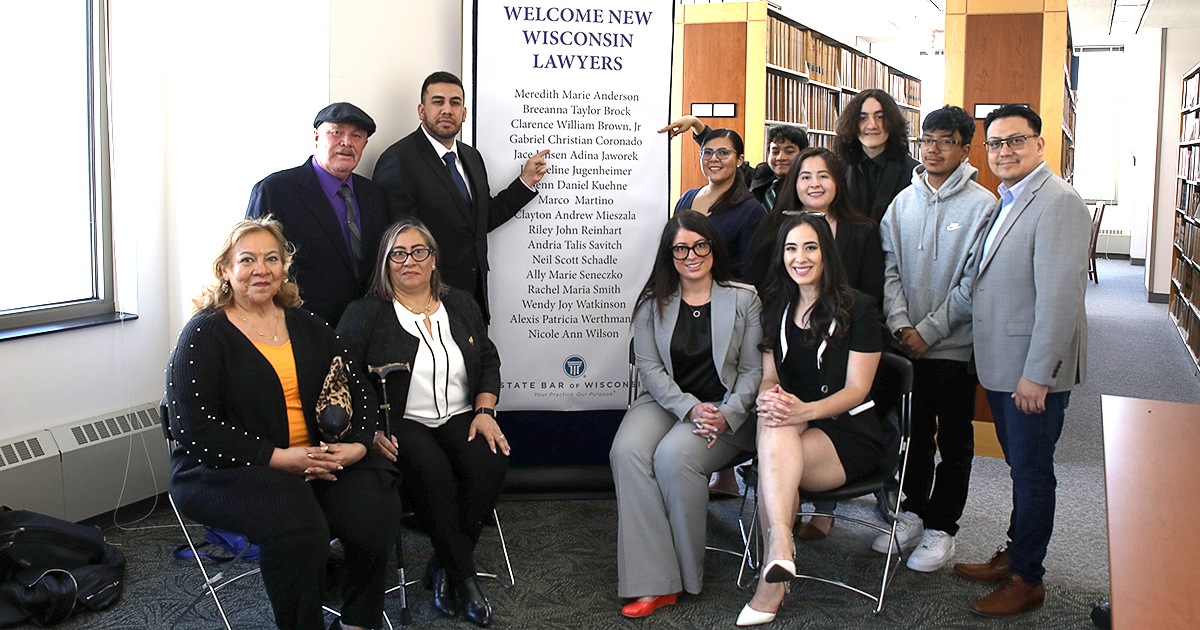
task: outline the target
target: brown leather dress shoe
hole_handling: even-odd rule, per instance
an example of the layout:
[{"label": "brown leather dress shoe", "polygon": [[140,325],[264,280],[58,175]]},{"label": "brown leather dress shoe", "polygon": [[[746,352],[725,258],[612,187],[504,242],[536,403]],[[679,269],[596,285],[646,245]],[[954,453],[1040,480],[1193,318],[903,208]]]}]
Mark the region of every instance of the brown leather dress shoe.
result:
[{"label": "brown leather dress shoe", "polygon": [[1008,580],[1004,582],[991,593],[971,604],[970,608],[973,613],[986,617],[1004,617],[1020,613],[1041,606],[1045,598],[1045,590],[1044,585],[1030,586],[1021,578],[1015,575],[1010,575]]},{"label": "brown leather dress shoe", "polygon": [[970,580],[985,582],[1000,582],[1009,576],[1009,556],[1006,549],[999,549],[987,563],[956,563],[953,568],[955,573]]},{"label": "brown leather dress shoe", "polygon": [[835,523],[834,517],[814,516],[804,523],[798,531],[797,536],[800,540],[809,541],[817,540],[825,538],[832,529]]}]

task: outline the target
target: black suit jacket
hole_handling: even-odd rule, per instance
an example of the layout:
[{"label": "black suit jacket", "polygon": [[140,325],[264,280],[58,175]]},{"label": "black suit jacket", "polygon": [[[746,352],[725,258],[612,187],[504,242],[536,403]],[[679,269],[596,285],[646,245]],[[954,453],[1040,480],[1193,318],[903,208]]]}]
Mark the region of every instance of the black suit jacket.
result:
[{"label": "black suit jacket", "polygon": [[459,141],[457,149],[473,199],[469,206],[455,188],[441,154],[436,153],[420,126],[414,132],[390,146],[379,158],[373,176],[374,180],[388,192],[392,221],[404,216],[416,216],[428,227],[438,243],[438,268],[446,284],[473,294],[482,311],[485,322],[490,321],[487,294],[488,248],[487,233],[503,224],[538,195],[517,178],[504,190],[492,197],[485,166],[479,151]]},{"label": "black suit jacket", "polygon": [[306,308],[334,325],[350,302],[366,294],[380,241],[389,219],[387,195],[368,178],[352,174],[354,191],[360,215],[363,261],[355,265],[345,243],[341,225],[317,178],[311,157],[298,167],[273,173],[256,184],[252,190],[246,214],[246,218],[255,218],[271,214],[283,224],[285,236],[296,248],[290,275],[298,285]]},{"label": "black suit jacket", "polygon": [[846,165],[846,176],[852,205],[878,224],[892,201],[899,193],[911,184],[913,169],[920,163],[907,154],[897,159],[886,159],[878,190],[875,196],[874,203],[871,207],[866,207],[867,185],[862,170],[862,162],[868,159],[864,155],[858,163]]}]

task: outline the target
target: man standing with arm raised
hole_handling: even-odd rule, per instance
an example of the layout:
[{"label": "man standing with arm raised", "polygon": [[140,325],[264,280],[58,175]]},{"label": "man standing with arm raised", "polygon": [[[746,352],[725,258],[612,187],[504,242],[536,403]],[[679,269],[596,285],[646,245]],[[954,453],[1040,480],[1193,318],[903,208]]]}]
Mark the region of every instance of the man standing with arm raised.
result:
[{"label": "man standing with arm raised", "polygon": [[1051,172],[1043,160],[1040,116],[1025,106],[1009,104],[994,111],[984,121],[989,165],[1001,181],[999,209],[982,238],[979,268],[973,289],[974,356],[980,383],[985,389],[1006,463],[1010,466],[1013,506],[1007,535],[1009,543],[984,564],[955,564],[955,572],[969,579],[1001,583],[992,593],[970,604],[972,612],[987,617],[1009,616],[1041,605],[1045,597],[1043,564],[1054,523],[1056,485],[1054,453],[1073,385],[1083,382],[1086,362],[1086,316],[1084,304],[1091,218],[1075,189]]},{"label": "man standing with arm raised", "polygon": [[484,315],[485,321],[490,321],[487,286],[488,258],[487,234],[501,225],[537,196],[536,187],[547,171],[546,149],[526,160],[519,176],[504,190],[492,197],[483,158],[475,148],[456,140],[467,115],[462,81],[449,72],[436,72],[425,78],[417,111],[421,124],[415,131],[391,146],[380,156],[372,178],[389,193],[392,221],[404,216],[415,216],[423,221],[443,249],[439,258],[441,276],[447,284],[473,294]]}]

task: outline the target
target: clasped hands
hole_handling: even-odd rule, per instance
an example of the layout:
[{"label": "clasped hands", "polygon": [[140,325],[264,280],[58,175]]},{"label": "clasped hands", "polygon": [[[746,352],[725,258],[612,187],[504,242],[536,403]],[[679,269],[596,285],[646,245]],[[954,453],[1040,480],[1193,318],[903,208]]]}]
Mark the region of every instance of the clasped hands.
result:
[{"label": "clasped hands", "polygon": [[316,446],[297,446],[284,449],[276,448],[268,466],[303,476],[306,481],[322,480],[327,481],[337,481],[336,473],[357,462],[366,454],[367,450],[365,446],[357,442],[327,444],[323,442]]},{"label": "clasped hands", "polygon": [[920,359],[929,350],[930,346],[914,327],[909,326],[900,329],[897,334],[897,339],[902,350],[910,359]]},{"label": "clasped hands", "polygon": [[756,400],[758,419],[763,426],[772,427],[795,426],[808,421],[805,412],[811,404],[802,401],[794,395],[784,390],[781,385],[777,384],[771,388],[760,393]]},{"label": "clasped hands", "polygon": [[706,439],[708,443],[707,447],[711,448],[719,437],[729,428],[728,422],[721,411],[714,404],[701,402],[693,406],[684,419],[690,421],[696,428],[691,432]]}]

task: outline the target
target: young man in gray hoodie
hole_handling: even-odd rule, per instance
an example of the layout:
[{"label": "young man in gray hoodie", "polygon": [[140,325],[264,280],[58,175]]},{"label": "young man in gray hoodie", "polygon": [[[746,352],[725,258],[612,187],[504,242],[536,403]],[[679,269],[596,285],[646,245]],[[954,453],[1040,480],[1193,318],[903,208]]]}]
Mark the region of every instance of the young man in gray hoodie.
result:
[{"label": "young man in gray hoodie", "polygon": [[[913,173],[912,184],[893,200],[880,224],[885,260],[884,310],[888,327],[914,366],[911,445],[896,538],[901,548],[916,547],[906,563],[910,569],[929,573],[943,567],[955,554],[954,538],[967,496],[974,449],[973,420],[977,378],[968,368],[972,350],[971,285],[978,262],[972,260],[972,246],[988,223],[996,198],[976,180],[978,170],[966,162],[975,129],[974,119],[963,109],[948,105],[926,116],[921,133],[922,160]],[[885,535],[874,541],[873,549],[886,554],[889,537]],[[935,467],[935,454],[941,452],[941,462]]]}]

